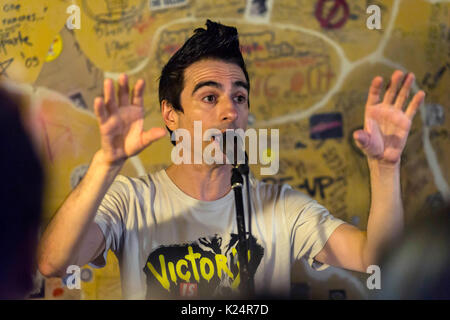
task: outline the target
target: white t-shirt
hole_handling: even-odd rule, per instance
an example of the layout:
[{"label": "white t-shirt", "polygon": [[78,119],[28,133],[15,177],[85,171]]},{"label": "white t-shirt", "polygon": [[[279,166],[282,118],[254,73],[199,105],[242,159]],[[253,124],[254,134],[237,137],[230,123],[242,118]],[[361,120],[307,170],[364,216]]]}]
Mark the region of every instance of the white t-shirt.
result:
[{"label": "white t-shirt", "polygon": [[[165,170],[136,178],[118,175],[100,204],[95,220],[104,234],[106,245],[105,253],[90,266],[103,267],[106,262],[107,251],[111,249],[118,258],[121,277],[123,299],[134,299],[223,298],[237,292],[240,282],[237,252],[237,233],[234,192],[230,191],[226,196],[214,201],[203,201],[192,198],[179,189],[166,174]],[[313,260],[323,247],[331,234],[343,221],[335,218],[322,206],[305,194],[286,185],[264,183],[252,178],[250,183],[251,187],[252,217],[251,240],[249,270],[254,272],[255,294],[289,298],[291,279],[291,266],[297,259],[306,258],[311,266],[316,269],[327,267]],[[243,196],[246,209],[246,194],[244,188]],[[246,215],[246,225],[248,231],[248,215]]]}]

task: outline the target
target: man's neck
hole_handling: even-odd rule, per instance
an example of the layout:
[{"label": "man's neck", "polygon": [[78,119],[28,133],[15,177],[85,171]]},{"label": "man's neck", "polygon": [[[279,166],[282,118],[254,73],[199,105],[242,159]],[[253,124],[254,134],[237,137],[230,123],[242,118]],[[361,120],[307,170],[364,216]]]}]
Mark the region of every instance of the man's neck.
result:
[{"label": "man's neck", "polygon": [[182,164],[180,165],[172,165],[166,169],[166,173],[178,188],[188,195],[196,199],[204,201],[211,201],[219,199],[226,195],[231,189],[230,181],[231,177],[231,165],[223,165],[215,167],[204,165],[188,165]]}]

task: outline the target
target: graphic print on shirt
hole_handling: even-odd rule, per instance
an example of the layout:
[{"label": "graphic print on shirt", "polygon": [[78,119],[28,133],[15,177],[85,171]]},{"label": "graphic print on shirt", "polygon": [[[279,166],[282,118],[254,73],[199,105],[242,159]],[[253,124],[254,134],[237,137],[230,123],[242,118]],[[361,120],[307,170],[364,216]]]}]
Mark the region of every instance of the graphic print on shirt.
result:
[{"label": "graphic print on shirt", "polygon": [[[170,299],[181,298],[213,298],[228,297],[238,293],[240,280],[237,247],[238,241],[238,234],[231,234],[228,241],[217,235],[201,238],[191,243],[162,246],[150,253],[144,268],[147,280],[147,299],[156,298]],[[264,254],[264,249],[252,235],[249,240],[250,247],[249,254],[249,273],[254,276]]]}]

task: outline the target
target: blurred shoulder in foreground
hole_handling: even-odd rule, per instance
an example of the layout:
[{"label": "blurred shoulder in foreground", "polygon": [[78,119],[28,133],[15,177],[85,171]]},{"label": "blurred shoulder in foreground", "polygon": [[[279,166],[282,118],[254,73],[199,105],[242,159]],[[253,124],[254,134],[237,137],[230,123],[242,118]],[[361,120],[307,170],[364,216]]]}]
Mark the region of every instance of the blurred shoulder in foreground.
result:
[{"label": "blurred shoulder in foreground", "polygon": [[427,300],[450,299],[450,252],[449,248],[450,240],[450,205],[448,204],[438,212],[429,212],[424,214],[413,223],[408,229],[398,245],[386,251],[382,260],[381,271],[381,291],[376,295],[378,299]]},{"label": "blurred shoulder in foreground", "polygon": [[17,93],[11,92],[0,84],[0,164],[2,179],[0,190],[0,299],[24,299],[32,288],[32,278],[36,269],[35,253],[36,252],[41,213],[44,182],[44,174],[41,162],[37,154],[29,133],[25,128],[21,111],[21,106],[24,102]]}]

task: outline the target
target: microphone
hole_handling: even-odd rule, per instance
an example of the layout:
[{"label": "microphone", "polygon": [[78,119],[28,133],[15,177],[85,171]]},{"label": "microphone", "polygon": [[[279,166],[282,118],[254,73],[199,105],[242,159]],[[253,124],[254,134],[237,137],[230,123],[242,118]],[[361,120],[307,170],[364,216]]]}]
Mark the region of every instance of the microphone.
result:
[{"label": "microphone", "polygon": [[245,149],[243,140],[240,135],[236,134],[233,129],[229,129],[222,133],[221,139],[221,143],[219,143],[221,151],[226,157],[228,164],[232,164],[235,168],[236,167],[241,164],[248,164],[248,157]]}]

